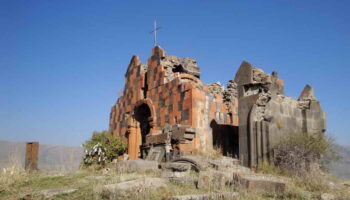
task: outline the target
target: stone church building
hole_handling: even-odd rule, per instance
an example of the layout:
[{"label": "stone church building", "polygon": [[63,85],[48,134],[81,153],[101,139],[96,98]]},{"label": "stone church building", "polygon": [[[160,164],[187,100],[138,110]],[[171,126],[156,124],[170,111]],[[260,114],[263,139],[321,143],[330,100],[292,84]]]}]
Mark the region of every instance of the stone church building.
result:
[{"label": "stone church building", "polygon": [[270,160],[273,156],[273,146],[283,135],[295,132],[303,132],[311,134],[323,134],[325,130],[326,119],[319,102],[314,96],[312,87],[307,85],[302,92],[298,100],[284,96],[284,82],[278,78],[277,73],[268,74],[244,61],[239,68],[234,79],[229,81],[225,87],[219,83],[207,84],[200,81],[200,69],[197,65],[195,60],[190,58],[180,58],[173,56],[167,56],[164,50],[157,46],[152,49],[152,55],[148,60],[146,65],[141,63],[138,56],[133,56],[125,74],[125,87],[123,93],[112,108],[110,115],[110,129],[113,135],[120,136],[127,142],[129,159],[150,158],[156,151],[159,159],[170,159],[177,156],[204,153],[213,149],[220,150],[224,155],[239,158],[242,165],[254,167],[265,160]]}]

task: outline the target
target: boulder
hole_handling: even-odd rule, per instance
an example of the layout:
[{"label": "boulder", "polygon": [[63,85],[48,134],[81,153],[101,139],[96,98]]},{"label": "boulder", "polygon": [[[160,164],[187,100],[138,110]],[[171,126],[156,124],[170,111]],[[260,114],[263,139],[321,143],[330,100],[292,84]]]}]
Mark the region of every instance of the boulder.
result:
[{"label": "boulder", "polygon": [[233,181],[235,186],[244,188],[249,190],[270,192],[277,193],[279,194],[284,192],[286,187],[286,182],[283,180],[277,177],[268,175],[254,174],[242,174],[234,173],[233,176],[234,181]]},{"label": "boulder", "polygon": [[167,178],[170,182],[180,184],[185,184],[194,183],[195,179],[194,178],[190,176],[191,164],[187,163],[165,163],[162,168],[163,168],[162,176],[163,178]]},{"label": "boulder", "polygon": [[174,162],[176,163],[166,163],[164,166],[164,168],[169,170],[181,172],[188,171],[191,169],[191,164],[187,163],[178,163]]},{"label": "boulder", "polygon": [[205,171],[201,171],[199,174],[197,188],[202,189],[208,189],[212,188],[217,189],[223,189],[226,185],[230,185],[233,181],[233,176],[231,172],[221,171],[212,170],[209,170]]}]

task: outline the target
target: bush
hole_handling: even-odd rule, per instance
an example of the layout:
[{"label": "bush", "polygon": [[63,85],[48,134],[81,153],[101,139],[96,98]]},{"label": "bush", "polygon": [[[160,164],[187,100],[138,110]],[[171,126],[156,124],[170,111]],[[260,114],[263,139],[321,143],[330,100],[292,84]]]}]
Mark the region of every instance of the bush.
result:
[{"label": "bush", "polygon": [[317,164],[321,167],[330,162],[338,158],[334,148],[333,140],[326,136],[322,133],[317,134],[299,133],[290,134],[284,138],[275,146],[274,151],[275,165],[281,169],[298,175],[302,175],[309,171],[312,165]]},{"label": "bush", "polygon": [[120,137],[113,136],[110,131],[106,131],[98,132],[94,131],[96,132],[93,132],[92,138],[84,143],[83,146],[85,150],[85,155],[83,160],[83,164],[87,166],[94,164],[103,165],[112,161],[120,155],[122,155],[126,150],[126,145]]}]

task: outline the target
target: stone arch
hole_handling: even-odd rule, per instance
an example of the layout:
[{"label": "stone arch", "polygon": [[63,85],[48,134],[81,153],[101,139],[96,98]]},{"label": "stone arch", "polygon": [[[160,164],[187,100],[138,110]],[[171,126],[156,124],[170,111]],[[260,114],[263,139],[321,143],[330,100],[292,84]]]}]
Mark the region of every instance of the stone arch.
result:
[{"label": "stone arch", "polygon": [[151,129],[155,127],[157,123],[156,111],[155,111],[152,100],[149,99],[149,98],[145,98],[147,99],[144,99],[137,101],[135,105],[133,110],[134,110],[135,113],[135,108],[141,106],[139,105],[145,104],[147,105],[150,111],[150,117],[149,122],[150,120]]},{"label": "stone arch", "polygon": [[151,112],[149,106],[146,104],[144,103],[134,107],[134,118],[138,123],[137,127],[139,130],[139,131],[141,138],[141,143],[142,145],[146,143],[146,136],[150,133],[151,127],[150,121],[151,117]]}]

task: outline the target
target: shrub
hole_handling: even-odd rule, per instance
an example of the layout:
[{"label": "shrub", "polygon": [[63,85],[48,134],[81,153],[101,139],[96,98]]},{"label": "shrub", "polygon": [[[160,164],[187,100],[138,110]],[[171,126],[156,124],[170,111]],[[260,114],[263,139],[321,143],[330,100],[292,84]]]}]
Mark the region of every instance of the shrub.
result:
[{"label": "shrub", "polygon": [[110,131],[106,131],[98,132],[94,131],[92,135],[91,139],[87,141],[83,144],[83,146],[85,150],[85,155],[83,160],[83,164],[88,166],[94,164],[96,164],[103,165],[112,161],[120,155],[124,153],[126,149],[126,145],[120,137],[113,136]]},{"label": "shrub", "polygon": [[280,168],[279,168],[273,164],[268,163],[270,162],[265,161],[258,165],[258,167],[256,169],[257,172],[260,173],[268,174],[279,175],[283,174],[283,173]]},{"label": "shrub", "polygon": [[318,164],[322,166],[326,163],[328,163],[338,158],[335,152],[334,147],[333,140],[322,133],[315,134],[301,133],[292,133],[281,139],[278,143],[274,148],[275,165],[283,170],[286,170],[295,174],[300,175],[304,174],[310,170],[311,165]]}]

